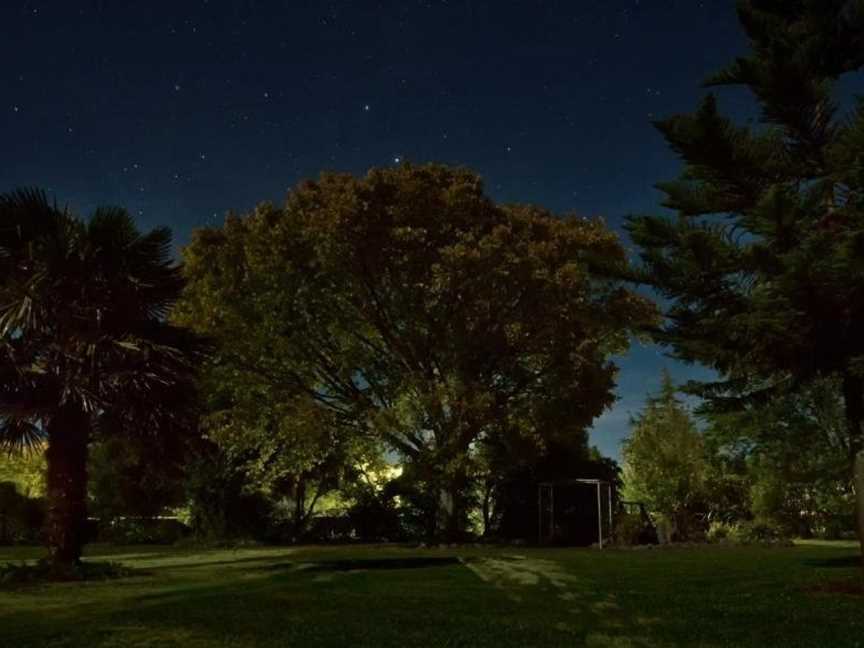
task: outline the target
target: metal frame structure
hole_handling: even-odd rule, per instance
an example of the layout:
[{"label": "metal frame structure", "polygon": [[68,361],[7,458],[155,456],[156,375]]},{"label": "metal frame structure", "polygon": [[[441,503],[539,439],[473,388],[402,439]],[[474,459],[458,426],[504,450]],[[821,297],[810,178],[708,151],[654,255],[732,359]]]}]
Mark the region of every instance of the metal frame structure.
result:
[{"label": "metal frame structure", "polygon": [[554,495],[556,486],[564,486],[576,484],[592,485],[596,487],[597,499],[598,545],[601,550],[604,546],[603,529],[601,487],[605,484],[608,494],[608,514],[609,528],[611,533],[613,519],[612,496],[612,485],[609,481],[597,479],[570,479],[544,482],[538,483],[538,543],[542,543],[543,535],[543,494],[545,489],[548,493],[550,505],[549,536],[554,538],[555,520]]}]

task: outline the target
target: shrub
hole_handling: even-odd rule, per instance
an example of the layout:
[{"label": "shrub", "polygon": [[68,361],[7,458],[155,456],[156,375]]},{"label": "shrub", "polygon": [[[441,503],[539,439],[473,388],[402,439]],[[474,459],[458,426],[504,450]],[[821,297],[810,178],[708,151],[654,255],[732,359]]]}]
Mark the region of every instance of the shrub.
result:
[{"label": "shrub", "polygon": [[10,482],[0,482],[0,544],[36,544],[40,543],[45,511],[44,500],[21,495],[14,484]]},{"label": "shrub", "polygon": [[189,528],[177,519],[148,518],[118,518],[100,527],[98,536],[100,540],[118,544],[134,545],[139,544],[174,544],[189,533]]},{"label": "shrub", "polygon": [[0,587],[11,587],[53,581],[105,580],[126,577],[142,573],[116,562],[83,562],[76,565],[59,567],[45,560],[41,560],[34,564],[20,563],[21,564],[9,563],[0,566]]},{"label": "shrub", "polygon": [[723,542],[744,545],[786,545],[791,543],[789,536],[781,526],[764,520],[756,520],[754,521],[742,521],[734,523],[714,522],[709,529],[707,537],[709,541],[719,543]]},{"label": "shrub", "polygon": [[190,527],[197,540],[208,542],[244,539],[265,539],[272,535],[273,505],[261,492],[247,492],[245,474],[230,463],[214,445],[192,460],[187,468],[186,490],[190,508]]},{"label": "shrub", "polygon": [[620,546],[632,546],[650,544],[656,544],[658,540],[656,531],[650,521],[638,513],[631,513],[623,512],[616,517],[613,532],[613,543]]},{"label": "shrub", "polygon": [[711,543],[719,543],[728,542],[735,531],[736,523],[721,521],[715,521],[710,523],[709,527],[706,534],[706,540]]},{"label": "shrub", "polygon": [[347,516],[350,526],[360,540],[367,541],[380,541],[395,540],[401,537],[401,531],[399,515],[391,499],[385,498],[372,491],[361,495],[348,511]]},{"label": "shrub", "polygon": [[623,546],[631,546],[639,544],[644,525],[640,515],[624,513],[618,516],[615,522],[613,533],[613,540],[615,544]]}]

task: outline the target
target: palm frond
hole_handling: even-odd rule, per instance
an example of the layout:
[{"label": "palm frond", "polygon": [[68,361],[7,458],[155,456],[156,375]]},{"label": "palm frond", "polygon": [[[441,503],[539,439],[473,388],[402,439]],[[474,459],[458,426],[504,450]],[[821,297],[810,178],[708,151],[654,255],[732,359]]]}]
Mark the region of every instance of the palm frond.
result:
[{"label": "palm frond", "polygon": [[42,446],[46,439],[44,431],[37,424],[25,419],[0,419],[0,451],[11,453],[27,451],[32,451]]}]

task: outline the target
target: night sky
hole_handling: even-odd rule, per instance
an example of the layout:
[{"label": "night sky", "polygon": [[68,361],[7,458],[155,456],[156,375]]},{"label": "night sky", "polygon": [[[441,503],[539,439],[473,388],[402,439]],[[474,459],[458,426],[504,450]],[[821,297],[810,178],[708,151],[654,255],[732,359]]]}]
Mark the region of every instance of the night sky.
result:
[{"label": "night sky", "polygon": [[[602,216],[618,231],[626,214],[659,210],[654,182],[675,177],[680,165],[649,121],[693,109],[704,92],[699,82],[746,49],[730,0],[552,0],[544,1],[470,0],[318,1],[278,0],[90,0],[3,0],[0,4],[0,143],[0,192],[19,186],[40,186],[82,215],[98,204],[125,205],[144,228],[169,224],[181,246],[195,227],[219,224],[228,210],[245,211],[261,200],[281,201],[289,187],[326,169],[362,173],[372,166],[431,161],[467,165],[483,175],[489,193],[499,201],[537,203],[561,213]],[[617,457],[629,414],[637,412],[647,391],[656,389],[663,365],[679,380],[707,375],[704,370],[676,365],[655,347],[636,347],[620,362],[619,403],[597,422],[592,437],[602,451]],[[723,92],[720,107],[734,115],[747,115],[751,108],[744,94]]]}]

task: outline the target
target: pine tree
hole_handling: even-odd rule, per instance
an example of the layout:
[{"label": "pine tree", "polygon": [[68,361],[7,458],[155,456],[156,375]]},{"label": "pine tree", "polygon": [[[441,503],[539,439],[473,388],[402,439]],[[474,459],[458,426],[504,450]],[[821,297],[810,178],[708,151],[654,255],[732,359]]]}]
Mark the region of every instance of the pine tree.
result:
[{"label": "pine tree", "polygon": [[664,370],[659,393],[649,397],[643,411],[631,421],[631,435],[623,444],[625,499],[643,502],[655,513],[671,524],[678,539],[686,539],[696,531],[700,509],[704,503],[706,463],[702,439],[688,410],[676,395],[676,388],[668,372]]},{"label": "pine tree", "polygon": [[864,99],[856,98],[853,110],[843,113],[837,86],[840,78],[859,72],[864,64],[864,2],[860,0],[746,0],[738,3],[739,17],[753,50],[707,81],[707,86],[740,86],[751,91],[761,109],[757,124],[740,127],[721,114],[715,96],[708,96],[696,112],[656,123],[661,132],[686,165],[678,180],[657,185],[666,195],[664,205],[677,212],[677,217],[640,216],[629,219],[628,229],[642,252],[644,279],[672,301],[666,324],[656,335],[681,359],[706,363],[725,377],[722,382],[691,386],[718,408],[734,408],[767,401],[821,376],[838,376],[842,382],[852,470],[857,456],[859,536],[864,542],[864,302]]}]

